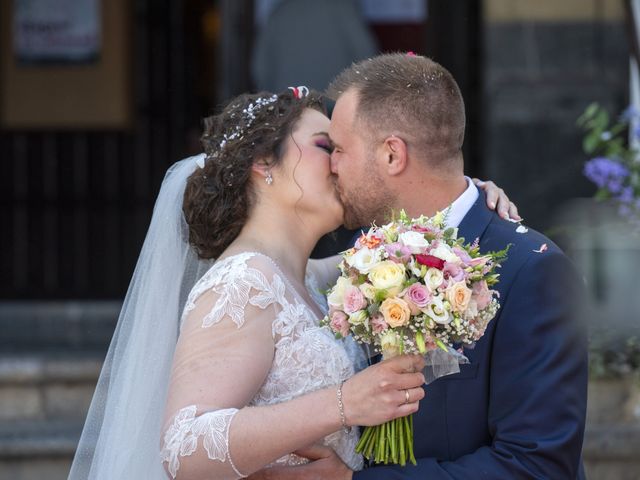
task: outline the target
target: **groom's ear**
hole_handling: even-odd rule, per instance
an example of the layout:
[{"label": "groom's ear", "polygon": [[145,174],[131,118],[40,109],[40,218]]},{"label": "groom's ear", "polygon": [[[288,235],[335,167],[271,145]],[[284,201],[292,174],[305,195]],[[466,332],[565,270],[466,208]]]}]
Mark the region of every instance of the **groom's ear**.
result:
[{"label": "groom's ear", "polygon": [[391,135],[384,140],[383,147],[383,152],[387,173],[392,176],[398,175],[406,169],[407,165],[407,144],[400,138],[395,135]]}]

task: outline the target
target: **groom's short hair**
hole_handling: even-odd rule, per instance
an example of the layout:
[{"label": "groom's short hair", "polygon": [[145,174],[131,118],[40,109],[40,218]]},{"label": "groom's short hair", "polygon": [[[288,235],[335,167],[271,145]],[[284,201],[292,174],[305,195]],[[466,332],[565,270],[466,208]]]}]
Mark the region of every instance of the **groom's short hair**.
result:
[{"label": "groom's short hair", "polygon": [[443,67],[429,58],[409,54],[394,53],[384,54],[353,64],[338,75],[329,86],[327,95],[335,101],[342,94],[352,89],[356,92],[358,100],[356,115],[356,122],[360,121],[372,137],[380,139],[394,133],[404,138],[410,149],[414,145],[417,155],[427,157],[433,166],[451,160],[460,159],[465,129],[465,113],[464,102],[458,86],[451,74]]}]

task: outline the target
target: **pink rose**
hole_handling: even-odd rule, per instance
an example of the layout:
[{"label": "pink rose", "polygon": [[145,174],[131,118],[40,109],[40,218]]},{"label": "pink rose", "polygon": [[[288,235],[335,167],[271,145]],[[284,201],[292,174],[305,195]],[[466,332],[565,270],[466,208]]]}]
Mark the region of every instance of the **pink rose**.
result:
[{"label": "pink rose", "polygon": [[344,296],[344,310],[347,314],[351,314],[357,311],[362,310],[367,306],[366,300],[361,290],[358,287],[352,286],[346,289]]},{"label": "pink rose", "polygon": [[443,274],[446,280],[452,280],[456,283],[461,281],[465,278],[463,269],[458,265],[454,263],[445,262],[443,270]]},{"label": "pink rose", "polygon": [[411,251],[408,247],[404,245],[399,242],[395,242],[384,246],[386,251],[389,256],[389,260],[393,261],[397,263],[409,263],[411,256]]},{"label": "pink rose", "polygon": [[427,306],[431,300],[432,296],[428,288],[424,285],[420,283],[415,283],[406,289],[405,294],[405,298],[418,307],[423,308]]},{"label": "pink rose", "polygon": [[477,303],[478,310],[483,310],[488,306],[492,299],[493,295],[487,286],[486,281],[482,280],[473,284],[472,289],[473,297]]},{"label": "pink rose", "polygon": [[349,333],[349,327],[348,316],[344,312],[336,310],[331,314],[330,327],[335,333],[339,333],[342,337],[346,337]]},{"label": "pink rose", "polygon": [[382,314],[378,313],[370,318],[370,324],[374,334],[379,334],[383,332],[388,329],[388,325],[384,318]]}]

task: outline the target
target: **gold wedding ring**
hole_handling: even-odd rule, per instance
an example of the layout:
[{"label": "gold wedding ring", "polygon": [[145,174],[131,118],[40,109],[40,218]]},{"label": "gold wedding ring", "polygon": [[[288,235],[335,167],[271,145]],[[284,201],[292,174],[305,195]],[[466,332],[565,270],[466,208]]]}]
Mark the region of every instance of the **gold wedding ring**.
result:
[{"label": "gold wedding ring", "polygon": [[407,404],[411,403],[409,401],[410,399],[409,394],[409,390],[407,389],[405,389],[405,402],[403,403]]}]

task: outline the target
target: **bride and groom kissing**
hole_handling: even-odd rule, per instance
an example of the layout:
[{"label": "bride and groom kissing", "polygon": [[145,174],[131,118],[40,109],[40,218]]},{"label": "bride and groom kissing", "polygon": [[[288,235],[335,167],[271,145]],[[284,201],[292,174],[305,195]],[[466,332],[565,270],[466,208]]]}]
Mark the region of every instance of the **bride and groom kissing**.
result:
[{"label": "bride and groom kissing", "polygon": [[[205,119],[204,154],[175,164],[165,177],[142,252],[103,369],[69,478],[202,479],[206,478],[301,479],[447,479],[584,478],[581,456],[585,417],[587,376],[585,331],[573,314],[582,281],[565,255],[548,238],[513,221],[518,211],[492,182],[473,182],[463,174],[464,104],[455,80],[442,66],[420,55],[384,54],[353,65],[334,79],[327,94],[336,101],[331,120],[326,116],[320,95],[298,88],[275,94],[240,95],[218,115]],[[424,358],[405,354],[367,367],[362,350],[350,337],[339,341],[319,322],[328,307],[319,290],[336,282],[338,258],[307,260],[319,237],[343,224],[351,229],[385,221],[390,211],[403,209],[413,218],[447,209],[447,224],[469,241],[478,240],[481,252],[512,246],[499,274],[500,311],[458,372],[424,386]],[[414,413],[416,466],[367,465],[355,450],[360,426],[376,425]]]}]

